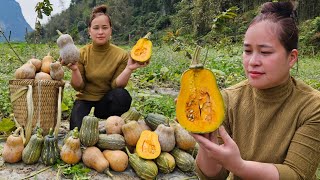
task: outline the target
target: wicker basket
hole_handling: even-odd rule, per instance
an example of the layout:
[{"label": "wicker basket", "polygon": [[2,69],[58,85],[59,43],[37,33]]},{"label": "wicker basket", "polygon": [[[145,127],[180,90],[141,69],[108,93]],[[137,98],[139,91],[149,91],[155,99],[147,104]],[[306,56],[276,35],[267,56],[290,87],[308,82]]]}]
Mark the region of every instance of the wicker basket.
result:
[{"label": "wicker basket", "polygon": [[[50,128],[54,129],[57,122],[58,105],[59,87],[62,87],[61,93],[61,97],[60,101],[61,103],[63,89],[65,84],[63,81],[47,80],[22,79],[21,79],[15,80],[9,80],[9,87],[14,116],[16,120],[22,127],[26,128],[27,123],[28,119],[28,110],[27,95],[29,90],[32,89],[32,99],[33,105],[32,110],[33,108],[32,126],[33,130],[38,122],[43,131],[43,135],[48,134]],[[30,106],[29,109],[30,112]]]}]

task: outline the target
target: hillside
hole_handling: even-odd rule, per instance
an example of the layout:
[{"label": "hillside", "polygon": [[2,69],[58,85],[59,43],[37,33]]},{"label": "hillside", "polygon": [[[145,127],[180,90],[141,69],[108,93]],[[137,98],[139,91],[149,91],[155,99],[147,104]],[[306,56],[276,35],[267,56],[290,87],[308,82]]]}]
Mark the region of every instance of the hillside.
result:
[{"label": "hillside", "polygon": [[[25,39],[26,31],[31,33],[32,29],[30,26],[26,21],[22,13],[20,5],[14,0],[3,0],[1,1],[0,12],[0,25],[1,29],[5,34],[8,39],[11,31],[10,41],[25,41]],[[0,42],[6,41],[5,40],[1,34],[0,38]]]}]

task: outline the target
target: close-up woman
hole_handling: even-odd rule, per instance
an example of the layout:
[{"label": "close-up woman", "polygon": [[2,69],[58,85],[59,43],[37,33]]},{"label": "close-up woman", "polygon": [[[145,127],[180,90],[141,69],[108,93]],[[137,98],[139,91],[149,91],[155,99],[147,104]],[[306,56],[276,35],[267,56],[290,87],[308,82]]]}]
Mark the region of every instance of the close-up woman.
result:
[{"label": "close-up woman", "polygon": [[320,93],[302,81],[291,76],[290,71],[298,62],[298,30],[295,19],[294,5],[290,2],[267,2],[262,5],[261,13],[256,16],[250,24],[244,36],[243,49],[243,66],[247,79],[237,84],[222,90],[226,114],[222,126],[214,132],[207,134],[192,134],[200,146],[196,160],[196,169],[201,179],[226,179],[229,175],[231,179],[308,179],[316,179],[316,171],[320,161]]}]

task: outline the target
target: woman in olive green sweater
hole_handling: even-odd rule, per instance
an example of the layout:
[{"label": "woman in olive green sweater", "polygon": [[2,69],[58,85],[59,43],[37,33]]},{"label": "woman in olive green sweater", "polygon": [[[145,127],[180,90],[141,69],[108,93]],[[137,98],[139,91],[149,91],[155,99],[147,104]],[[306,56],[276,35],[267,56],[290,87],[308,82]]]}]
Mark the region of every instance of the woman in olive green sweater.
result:
[{"label": "woman in olive green sweater", "polygon": [[73,107],[70,120],[70,129],[74,129],[76,127],[81,128],[82,120],[84,116],[88,115],[92,107],[95,107],[94,116],[105,119],[111,116],[115,115],[119,116],[129,110],[132,100],[130,95],[126,89],[124,89],[128,82],[132,72],[138,68],[147,66],[148,62],[142,64],[132,60],[126,51],[110,43],[110,40],[112,32],[112,26],[110,18],[106,12],[108,8],[104,5],[100,5],[93,9],[89,23],[88,31],[92,41],[92,43],[85,46],[80,49],[80,61],[76,64],[69,64],[68,66],[72,71],[71,84],[74,89],[78,91],[76,100]]},{"label": "woman in olive green sweater", "polygon": [[298,30],[294,19],[295,15],[293,3],[288,2],[270,3],[263,4],[261,12],[251,23],[245,35],[244,40],[243,64],[247,80],[222,91],[226,109],[226,115],[224,123],[217,132],[202,135],[192,134],[200,146],[196,161],[196,169],[201,179],[226,179],[228,175],[233,179],[286,179],[290,180],[299,179],[316,179],[315,174],[320,161],[320,93],[304,83],[291,77],[290,70],[298,60]]}]

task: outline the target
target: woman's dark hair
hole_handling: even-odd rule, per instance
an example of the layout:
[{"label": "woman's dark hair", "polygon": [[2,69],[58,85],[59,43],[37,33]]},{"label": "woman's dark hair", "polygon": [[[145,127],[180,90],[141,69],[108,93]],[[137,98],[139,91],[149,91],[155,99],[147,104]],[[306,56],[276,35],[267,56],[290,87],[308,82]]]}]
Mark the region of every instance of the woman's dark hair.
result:
[{"label": "woman's dark hair", "polygon": [[91,13],[90,19],[88,23],[89,29],[91,26],[91,24],[93,20],[97,17],[101,15],[104,15],[108,17],[109,21],[110,27],[112,27],[112,25],[110,17],[107,12],[107,8],[108,9],[106,5],[101,5],[94,7]]},{"label": "woman's dark hair", "polygon": [[288,52],[290,52],[294,49],[298,49],[298,29],[296,23],[296,13],[294,4],[291,2],[268,2],[263,4],[261,9],[261,13],[254,18],[250,24],[250,26],[262,21],[269,21],[275,23],[277,28],[276,31],[278,35],[280,42]]}]

